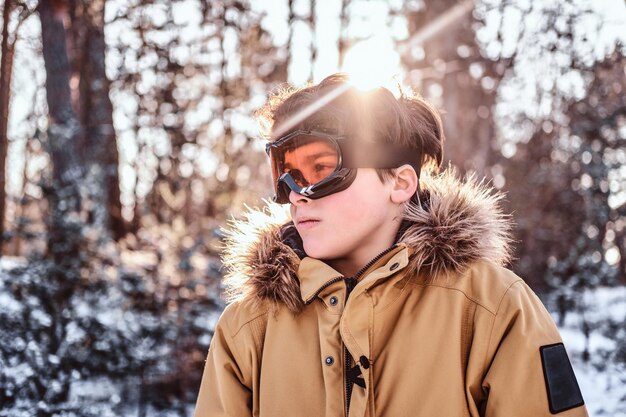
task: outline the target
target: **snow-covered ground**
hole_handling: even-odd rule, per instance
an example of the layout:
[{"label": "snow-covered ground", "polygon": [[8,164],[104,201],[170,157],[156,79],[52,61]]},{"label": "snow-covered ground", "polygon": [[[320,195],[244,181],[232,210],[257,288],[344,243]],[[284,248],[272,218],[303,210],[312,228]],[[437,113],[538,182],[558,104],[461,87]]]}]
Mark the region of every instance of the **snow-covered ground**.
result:
[{"label": "snow-covered ground", "polygon": [[[560,330],[571,360],[585,401],[588,408],[590,417],[626,417],[626,370],[623,363],[621,369],[609,361],[604,364],[600,351],[604,349],[612,351],[615,347],[615,341],[602,335],[600,331],[591,331],[588,342],[582,332],[582,315],[572,313],[567,316],[563,325]],[[626,314],[626,288],[601,288],[593,292],[586,293],[583,298],[585,305],[585,319],[592,324],[604,321],[608,317],[623,321]],[[582,357],[587,344],[591,359],[586,363]],[[598,371],[598,365],[606,367],[602,371]]]}]

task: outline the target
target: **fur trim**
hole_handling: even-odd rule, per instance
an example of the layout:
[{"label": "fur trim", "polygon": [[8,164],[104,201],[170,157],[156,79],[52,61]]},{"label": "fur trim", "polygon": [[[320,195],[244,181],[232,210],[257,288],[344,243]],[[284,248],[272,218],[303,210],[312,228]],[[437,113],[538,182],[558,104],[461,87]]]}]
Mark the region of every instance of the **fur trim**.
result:
[{"label": "fur trim", "polygon": [[281,226],[289,221],[288,212],[283,205],[267,202],[266,208],[262,211],[248,208],[243,220],[232,220],[224,231],[225,235],[225,244],[222,262],[228,268],[224,280],[226,300],[231,302],[243,299],[249,299],[258,303],[256,307],[260,307],[260,302],[267,300],[275,307],[278,302],[284,304],[293,312],[300,312],[304,305],[301,299],[299,279],[296,274],[300,259],[292,249],[282,241]]},{"label": "fur trim", "polygon": [[411,224],[399,239],[411,249],[411,254],[408,273],[413,274],[425,269],[427,274],[431,279],[444,272],[460,272],[471,263],[480,260],[485,260],[503,266],[511,260],[511,240],[512,216],[503,213],[499,203],[504,197],[504,193],[496,192],[482,180],[478,181],[474,175],[466,177],[463,182],[458,179],[455,169],[450,168],[441,174],[435,176],[423,175],[420,183],[429,195],[429,202],[425,208],[418,205],[409,205],[405,213],[405,220]]},{"label": "fur trim", "polygon": [[[479,181],[472,175],[460,181],[455,170],[450,168],[439,175],[422,175],[420,182],[422,189],[421,194],[428,195],[429,202],[424,206],[409,204],[404,217],[409,224],[399,240],[410,248],[409,275],[425,270],[430,278],[445,272],[460,272],[471,263],[480,260],[486,260],[502,266],[511,260],[510,235],[512,224],[511,216],[503,213],[499,203],[505,196],[495,191],[483,180]],[[300,293],[299,279],[296,275],[300,260],[292,248],[283,241],[282,227],[289,219],[285,206],[269,203],[263,211],[249,209],[242,221],[232,221],[226,232],[225,251],[222,261],[228,270],[225,279],[227,300],[251,299],[256,302],[270,301],[272,305],[283,304],[294,313],[301,311],[304,305]]]}]

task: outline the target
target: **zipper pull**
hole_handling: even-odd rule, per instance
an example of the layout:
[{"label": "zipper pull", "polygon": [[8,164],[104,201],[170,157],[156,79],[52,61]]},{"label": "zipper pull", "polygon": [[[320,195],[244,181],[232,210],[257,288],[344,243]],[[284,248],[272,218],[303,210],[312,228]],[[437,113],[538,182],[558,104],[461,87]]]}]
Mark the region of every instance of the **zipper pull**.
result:
[{"label": "zipper pull", "polygon": [[346,302],[348,297],[356,285],[357,283],[357,279],[353,277],[348,277],[344,279],[346,284]]},{"label": "zipper pull", "polygon": [[362,368],[367,369],[369,369],[370,365],[370,361],[366,356],[362,355],[359,359],[359,362]]}]

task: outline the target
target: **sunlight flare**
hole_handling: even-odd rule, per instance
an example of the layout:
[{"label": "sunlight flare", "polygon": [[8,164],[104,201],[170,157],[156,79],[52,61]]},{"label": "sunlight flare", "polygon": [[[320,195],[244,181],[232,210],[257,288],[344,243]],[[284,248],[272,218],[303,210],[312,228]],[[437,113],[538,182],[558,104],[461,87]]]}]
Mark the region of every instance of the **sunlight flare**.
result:
[{"label": "sunlight flare", "polygon": [[395,48],[393,40],[388,36],[376,36],[357,43],[347,51],[342,69],[344,72],[348,73],[354,86],[364,91],[371,90],[378,87],[384,87],[390,90],[397,97],[400,93],[398,85],[403,73],[400,61],[400,57]]}]

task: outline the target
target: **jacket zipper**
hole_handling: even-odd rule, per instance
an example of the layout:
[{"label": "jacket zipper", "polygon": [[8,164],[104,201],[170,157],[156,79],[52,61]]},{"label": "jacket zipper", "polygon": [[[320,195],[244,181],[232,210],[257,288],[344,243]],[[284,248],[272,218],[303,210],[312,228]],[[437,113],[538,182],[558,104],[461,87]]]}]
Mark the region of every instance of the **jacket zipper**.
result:
[{"label": "jacket zipper", "polygon": [[315,299],[323,290],[331,285],[344,279],[343,275],[330,280],[320,287],[312,296],[308,298],[305,302],[306,305],[311,304]]},{"label": "jacket zipper", "polygon": [[394,249],[399,245],[395,244],[380,253],[369,262],[355,274],[354,278],[358,280],[359,279],[361,274],[362,274],[368,269],[376,262],[385,255]]},{"label": "jacket zipper", "polygon": [[[348,417],[350,401],[351,399],[351,391],[354,387],[349,387],[350,383],[348,377],[350,371],[351,363],[351,356],[348,350],[343,343],[344,363],[344,375],[345,407],[345,416]],[[355,278],[345,278],[346,288],[346,299],[345,301],[347,305],[347,300],[350,294],[356,285],[357,279]]]},{"label": "jacket zipper", "polygon": [[[346,297],[344,307],[346,306],[349,297],[352,291],[358,282],[358,278],[377,261],[385,255],[397,247],[397,244],[394,245],[380,253],[369,262],[352,277],[344,278],[346,285]],[[343,345],[344,359],[344,373],[345,409],[345,416],[348,417],[352,390],[355,386],[349,387],[348,375],[350,371],[351,361],[351,355],[344,343]],[[337,282],[341,277],[333,279],[331,283]],[[325,288],[331,284],[327,283],[329,285],[325,285],[321,288]]]}]

